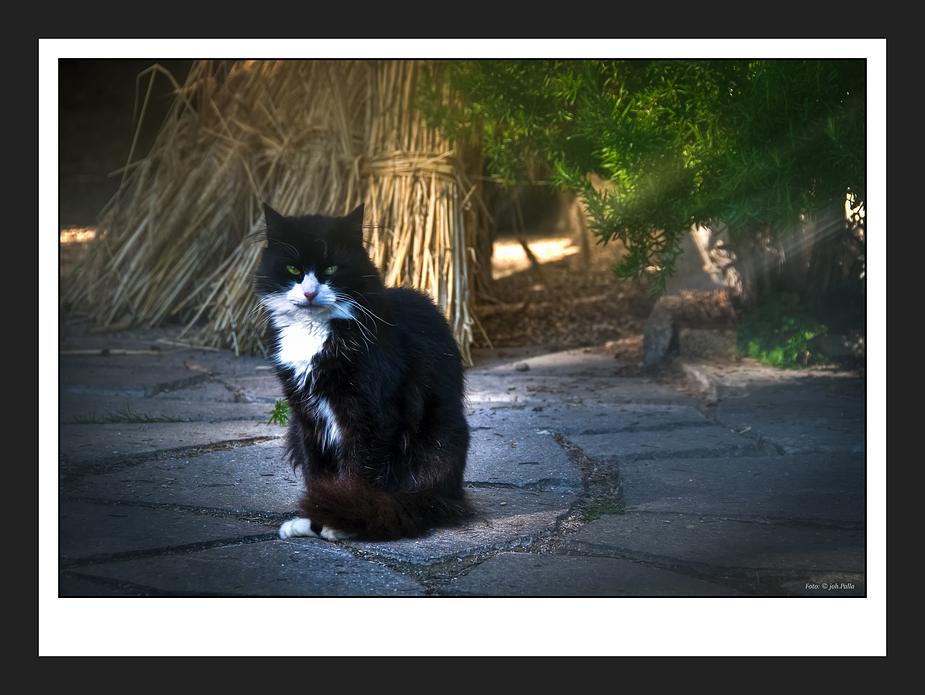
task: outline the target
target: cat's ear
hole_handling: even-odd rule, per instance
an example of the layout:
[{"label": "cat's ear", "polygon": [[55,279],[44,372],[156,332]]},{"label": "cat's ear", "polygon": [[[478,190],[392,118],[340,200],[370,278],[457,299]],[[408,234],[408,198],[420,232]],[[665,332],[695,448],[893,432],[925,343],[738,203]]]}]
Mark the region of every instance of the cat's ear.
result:
[{"label": "cat's ear", "polygon": [[277,237],[284,223],[284,217],[271,208],[268,204],[263,203],[268,238],[273,238]]},{"label": "cat's ear", "polygon": [[354,243],[362,245],[362,228],[364,216],[364,205],[362,202],[357,208],[344,218],[343,229]]}]

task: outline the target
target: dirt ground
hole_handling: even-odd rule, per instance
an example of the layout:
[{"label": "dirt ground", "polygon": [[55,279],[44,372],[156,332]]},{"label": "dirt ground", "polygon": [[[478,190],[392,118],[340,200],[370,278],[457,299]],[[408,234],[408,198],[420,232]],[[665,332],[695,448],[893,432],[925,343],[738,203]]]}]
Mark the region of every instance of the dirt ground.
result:
[{"label": "dirt ground", "polygon": [[616,278],[611,269],[624,251],[619,244],[592,246],[590,262],[587,266],[582,262],[577,236],[571,238],[555,237],[533,237],[526,240],[540,263],[539,270],[532,269],[518,241],[502,239],[495,243],[492,267],[495,279],[488,293],[477,293],[476,315],[480,324],[472,330],[477,347],[543,346],[552,349],[605,346],[622,361],[634,364],[642,363],[642,328],[655,302],[638,284]]}]

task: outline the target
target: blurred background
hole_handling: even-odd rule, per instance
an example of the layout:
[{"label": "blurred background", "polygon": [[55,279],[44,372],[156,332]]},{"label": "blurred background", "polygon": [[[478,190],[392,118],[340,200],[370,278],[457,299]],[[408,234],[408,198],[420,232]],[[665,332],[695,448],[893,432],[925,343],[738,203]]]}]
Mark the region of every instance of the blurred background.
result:
[{"label": "blurred background", "polygon": [[[645,327],[661,294],[667,343],[653,359],[663,362],[680,326],[728,330],[726,354],[744,354],[790,367],[840,356],[863,361],[866,267],[863,205],[850,225],[834,197],[826,217],[805,220],[790,241],[776,239],[766,220],[747,229],[748,215],[769,205],[746,190],[735,198],[742,210],[723,213],[742,224],[736,246],[717,224],[685,231],[689,207],[674,205],[673,180],[660,165],[623,184],[628,192],[641,181],[654,186],[652,201],[622,210],[619,222],[606,206],[626,202],[589,177],[581,200],[542,179],[577,177],[567,166],[571,160],[584,166],[594,143],[565,138],[579,149],[561,162],[535,162],[537,145],[559,155],[559,143],[542,139],[565,125],[541,121],[566,107],[583,119],[625,98],[622,86],[648,71],[682,78],[685,70],[713,70],[722,85],[729,70],[770,75],[767,97],[797,98],[780,84],[793,77],[793,63],[701,61],[581,62],[539,61],[462,62],[456,72],[432,61],[210,61],[135,59],[65,59],[59,61],[60,266],[66,315],[109,330],[178,321],[200,329],[199,343],[257,353],[262,349],[247,281],[255,252],[244,241],[260,227],[260,201],[285,204],[284,214],[339,213],[366,199],[369,250],[390,284],[413,284],[431,293],[446,312],[461,345],[489,348],[536,345],[551,349],[605,345],[629,365],[641,364]],[[730,182],[738,168],[756,177],[749,185],[765,196],[795,192],[803,160],[818,161],[811,149],[792,151],[783,141],[768,152],[756,150],[751,161],[725,163]],[[667,138],[686,117],[668,107],[677,94],[656,80],[629,103],[636,115],[623,125],[644,123],[654,108],[664,109],[652,130],[633,134],[627,152],[640,143]],[[789,117],[813,136],[797,140],[831,145],[858,161],[857,129],[837,130],[859,120],[847,106],[821,136],[794,114]],[[766,92],[742,89],[743,99],[732,104],[762,127],[782,128],[752,102]],[[584,98],[604,100],[594,108],[573,101],[574,76],[603,81]],[[462,133],[480,118],[496,119],[493,135],[475,144]],[[853,103],[864,109],[863,70],[848,75]],[[818,108],[814,86],[825,71],[810,64],[807,108]],[[476,80],[477,88],[450,90],[451,76]],[[691,128],[710,140],[710,119],[692,120]],[[497,74],[506,72],[517,87],[501,95]],[[423,85],[432,97],[419,106],[414,91]],[[592,243],[588,222],[594,225],[606,245]],[[707,184],[714,180],[709,158],[702,159]],[[628,237],[620,232],[629,220],[639,228]],[[609,159],[602,163],[624,177],[628,176]],[[88,253],[94,234],[106,240]],[[548,108],[545,98],[554,97],[559,110]],[[234,283],[236,295],[217,291]],[[739,155],[733,142],[723,156]],[[743,307],[755,315],[743,324]],[[746,342],[743,325],[755,334]]]}]

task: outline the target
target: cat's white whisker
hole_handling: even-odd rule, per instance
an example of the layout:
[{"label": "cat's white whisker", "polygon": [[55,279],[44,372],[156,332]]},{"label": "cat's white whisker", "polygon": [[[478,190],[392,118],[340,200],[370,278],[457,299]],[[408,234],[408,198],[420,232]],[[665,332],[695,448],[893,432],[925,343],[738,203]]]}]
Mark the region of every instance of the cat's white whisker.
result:
[{"label": "cat's white whisker", "polygon": [[372,310],[353,299],[352,298],[348,298],[351,303],[362,311],[368,316],[374,319],[379,321],[384,324],[391,326],[395,326],[395,324],[387,321],[373,312]]}]

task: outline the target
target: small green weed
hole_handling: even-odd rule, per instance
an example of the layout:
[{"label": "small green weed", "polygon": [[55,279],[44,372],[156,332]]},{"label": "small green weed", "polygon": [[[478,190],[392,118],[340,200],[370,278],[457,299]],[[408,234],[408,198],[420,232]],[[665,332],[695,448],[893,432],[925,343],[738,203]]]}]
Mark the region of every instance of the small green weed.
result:
[{"label": "small green weed", "polygon": [[290,416],[290,411],[288,405],[285,401],[277,400],[271,413],[267,424],[271,424],[286,425]]},{"label": "small green weed", "polygon": [[756,359],[764,364],[783,369],[797,369],[810,364],[824,364],[829,362],[822,354],[811,352],[808,342],[828,329],[812,314],[799,306],[799,296],[794,293],[770,293],[763,298],[759,308],[743,315],[739,321],[737,341],[737,349],[740,355]]},{"label": "small green weed", "polygon": [[589,501],[581,506],[580,510],[583,521],[588,522],[593,521],[604,515],[623,515],[626,511],[625,505],[619,502],[612,500],[605,500],[595,499]]},{"label": "small green weed", "polygon": [[175,422],[183,422],[182,419],[159,416],[153,416],[133,412],[129,406],[125,408],[114,412],[109,412],[100,416],[93,414],[82,416],[75,416],[72,421],[73,424],[141,424]]}]

